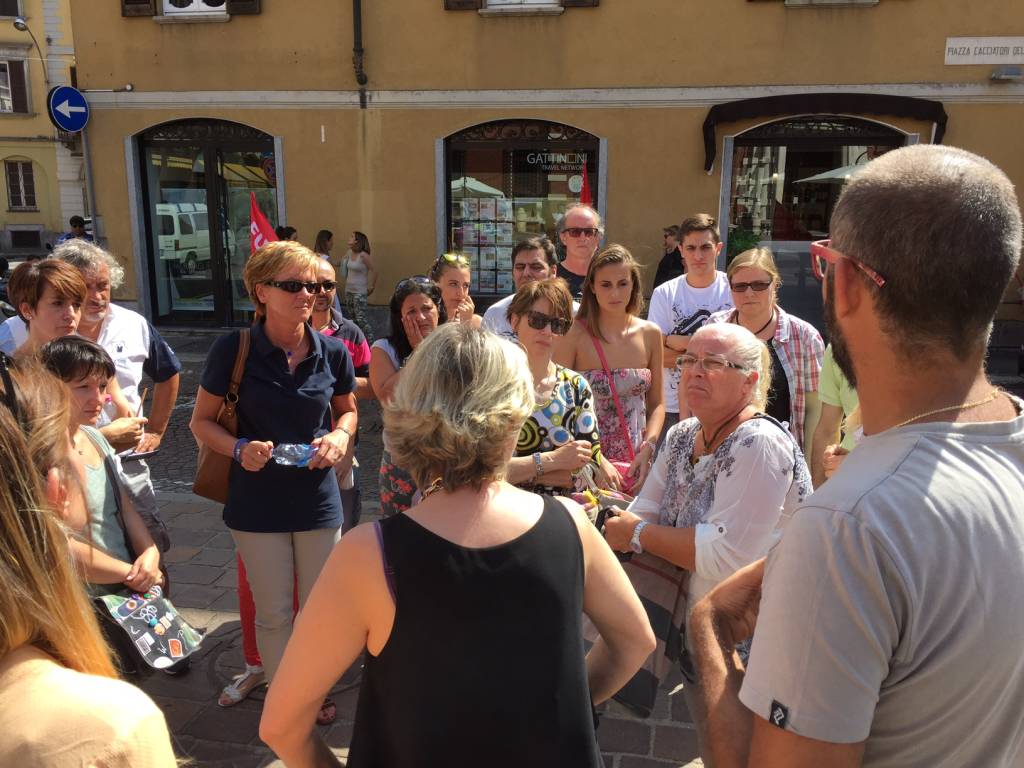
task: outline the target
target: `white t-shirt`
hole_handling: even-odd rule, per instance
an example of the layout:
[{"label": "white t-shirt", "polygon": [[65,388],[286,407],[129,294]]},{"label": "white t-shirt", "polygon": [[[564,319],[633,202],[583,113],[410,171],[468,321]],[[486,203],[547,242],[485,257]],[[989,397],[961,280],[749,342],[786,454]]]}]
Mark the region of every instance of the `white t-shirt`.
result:
[{"label": "white t-shirt", "polygon": [[739,698],[754,713],[798,735],[836,743],[866,742],[863,766],[1024,766],[1024,533],[1024,415],[1008,422],[916,424],[863,438],[828,482],[797,509],[778,547],[769,555],[752,651]]},{"label": "white t-shirt", "polygon": [[[673,279],[657,287],[651,297],[648,319],[656,324],[664,335],[691,335],[705,324],[712,313],[734,307],[728,279],[725,273],[716,271],[714,281],[706,288],[694,288],[690,286],[685,275]],[[680,373],[673,367],[663,369],[664,384],[663,393],[666,412],[679,414],[678,390]]]},{"label": "white t-shirt", "polygon": [[[507,318],[507,310],[516,294],[511,294],[494,303],[485,311],[482,322],[483,327],[507,339],[515,341],[517,337]],[[579,307],[579,303],[573,300],[573,315],[577,314]]]}]

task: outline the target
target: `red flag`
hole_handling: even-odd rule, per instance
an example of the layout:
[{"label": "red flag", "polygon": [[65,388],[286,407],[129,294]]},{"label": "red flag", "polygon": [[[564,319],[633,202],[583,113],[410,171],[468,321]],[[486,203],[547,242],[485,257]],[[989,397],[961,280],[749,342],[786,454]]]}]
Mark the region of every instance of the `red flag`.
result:
[{"label": "red flag", "polygon": [[251,192],[250,217],[250,240],[251,252],[254,252],[264,245],[270,242],[277,241],[277,238],[273,228],[262,212],[257,203],[255,193]]},{"label": "red flag", "polygon": [[584,162],[582,169],[582,186],[580,194],[580,202],[591,206],[593,202],[586,165]]}]

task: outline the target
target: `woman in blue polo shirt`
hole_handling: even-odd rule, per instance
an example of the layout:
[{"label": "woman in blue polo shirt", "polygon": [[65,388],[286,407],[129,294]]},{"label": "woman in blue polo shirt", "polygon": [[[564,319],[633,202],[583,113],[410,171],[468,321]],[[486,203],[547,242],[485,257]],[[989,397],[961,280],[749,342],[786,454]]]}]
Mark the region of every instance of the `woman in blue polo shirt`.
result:
[{"label": "woman in blue polo shirt", "polygon": [[[234,457],[223,516],[244,562],[255,565],[247,571],[256,607],[256,637],[268,681],[273,677],[292,631],[294,580],[297,575],[300,607],[305,601],[339,535],[343,512],[333,466],[343,458],[357,426],[354,371],[350,356],[342,341],[315,333],[309,324],[315,296],[323,288],[318,281],[319,257],[295,241],[272,242],[258,251],[246,263],[243,279],[256,310],[249,351],[239,391],[237,438],[215,422],[226,393],[239,346],[240,330],[220,337],[211,348],[198,390],[191,428],[197,439],[215,451]],[[311,444],[317,451],[307,467],[284,466],[271,459],[274,446],[287,443]]]}]

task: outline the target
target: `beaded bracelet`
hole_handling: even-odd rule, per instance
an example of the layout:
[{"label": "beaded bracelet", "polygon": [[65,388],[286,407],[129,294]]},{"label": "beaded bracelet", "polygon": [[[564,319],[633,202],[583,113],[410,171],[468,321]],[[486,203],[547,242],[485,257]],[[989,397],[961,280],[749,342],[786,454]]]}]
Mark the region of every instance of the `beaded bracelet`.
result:
[{"label": "beaded bracelet", "polygon": [[234,447],[232,456],[235,462],[241,463],[241,453],[244,448],[250,441],[245,438],[240,438],[236,443]]}]

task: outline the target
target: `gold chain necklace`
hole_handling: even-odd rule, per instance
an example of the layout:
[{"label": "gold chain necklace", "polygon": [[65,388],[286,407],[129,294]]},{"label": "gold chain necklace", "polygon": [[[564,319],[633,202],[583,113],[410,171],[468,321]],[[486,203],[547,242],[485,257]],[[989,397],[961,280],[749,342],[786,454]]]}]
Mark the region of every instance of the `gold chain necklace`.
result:
[{"label": "gold chain necklace", "polygon": [[900,428],[925,417],[931,416],[946,412],[958,410],[966,410],[981,406],[993,401],[1001,394],[1002,390],[996,387],[987,397],[976,401],[964,403],[932,410],[919,414],[900,423],[890,429]]}]

